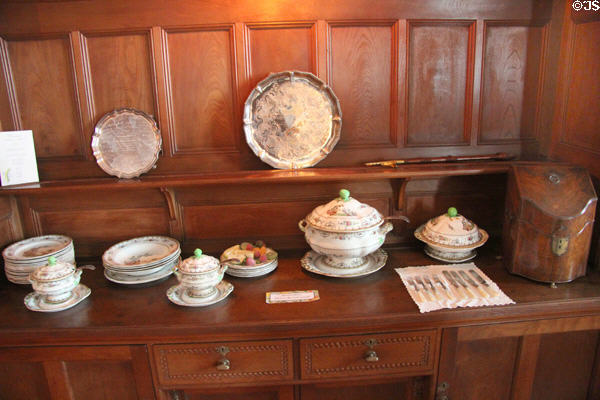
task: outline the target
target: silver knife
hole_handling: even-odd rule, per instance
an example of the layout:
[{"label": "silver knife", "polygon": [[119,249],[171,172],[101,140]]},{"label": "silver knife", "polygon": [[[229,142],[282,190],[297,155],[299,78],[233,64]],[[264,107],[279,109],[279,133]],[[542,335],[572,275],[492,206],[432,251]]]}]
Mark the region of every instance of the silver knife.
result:
[{"label": "silver knife", "polygon": [[451,274],[454,279],[463,287],[467,295],[468,296],[472,298],[476,298],[475,297],[471,291],[469,289],[467,285],[460,277],[455,271],[451,271]]},{"label": "silver knife", "polygon": [[417,297],[419,301],[423,301],[421,296],[419,292],[419,289],[415,282],[411,279],[410,278],[406,278],[406,280],[409,284],[409,285],[413,286],[415,293],[415,297]]},{"label": "silver knife", "polygon": [[448,282],[453,286],[454,286],[456,292],[459,296],[459,297],[463,298],[467,297],[460,291],[460,287],[452,277],[450,273],[451,272],[444,270],[446,271],[442,271],[442,273]]},{"label": "silver knife", "polygon": [[419,277],[414,277],[414,281],[418,284],[420,284],[423,288],[424,289],[423,294],[427,301],[431,301],[431,298],[428,292],[430,292],[429,291],[423,282]]},{"label": "silver knife", "polygon": [[422,275],[422,280],[430,286],[432,291],[432,296],[433,296],[435,300],[439,300],[438,294],[436,289],[432,282],[431,281],[428,276],[424,275],[423,277]]},{"label": "silver knife", "polygon": [[480,288],[480,286],[467,275],[465,271],[461,270],[460,272],[459,270],[459,274],[468,284],[477,289],[478,292],[485,297],[490,297],[490,296],[487,292]]},{"label": "silver knife", "polygon": [[439,275],[433,274],[435,275],[432,275],[433,280],[438,284],[444,289],[443,293],[444,293],[446,297],[452,300],[454,299],[454,297],[447,286],[442,282],[438,276]]},{"label": "silver knife", "polygon": [[493,297],[498,295],[498,293],[491,287],[489,283],[474,270],[470,268],[469,272],[480,284],[484,285],[484,289]]}]

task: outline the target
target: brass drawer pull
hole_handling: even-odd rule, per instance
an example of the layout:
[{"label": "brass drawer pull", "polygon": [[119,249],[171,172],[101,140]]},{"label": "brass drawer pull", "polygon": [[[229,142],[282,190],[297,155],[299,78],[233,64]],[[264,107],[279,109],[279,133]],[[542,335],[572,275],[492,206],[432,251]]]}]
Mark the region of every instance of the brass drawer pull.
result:
[{"label": "brass drawer pull", "polygon": [[378,342],[374,339],[368,339],[364,344],[370,349],[365,352],[363,357],[366,362],[375,362],[379,361],[379,358],[377,354],[373,348],[377,343]]},{"label": "brass drawer pull", "polygon": [[231,368],[231,364],[230,359],[226,358],[226,354],[229,352],[229,348],[225,346],[221,346],[216,349],[219,354],[221,354],[221,358],[217,361],[216,368],[217,370],[222,371],[226,371],[230,369]]}]

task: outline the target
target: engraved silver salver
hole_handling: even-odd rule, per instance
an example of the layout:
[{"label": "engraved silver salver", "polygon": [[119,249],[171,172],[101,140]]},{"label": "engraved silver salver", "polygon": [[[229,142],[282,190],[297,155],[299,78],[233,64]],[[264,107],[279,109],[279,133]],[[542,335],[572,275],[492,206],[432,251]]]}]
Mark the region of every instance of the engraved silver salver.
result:
[{"label": "engraved silver salver", "polygon": [[162,139],[157,124],[151,116],[141,111],[128,108],[123,108],[105,114],[96,125],[91,144],[93,152],[99,166],[108,174],[122,178],[133,178],[137,177],[153,168],[157,161],[161,150]]},{"label": "engraved silver salver", "polygon": [[307,72],[287,71],[270,75],[256,86],[246,101],[244,109],[244,129],[247,143],[257,156],[264,162],[275,168],[284,169],[296,169],[314,166],[331,152],[339,140],[342,120],[339,102],[332,89],[314,75]]}]

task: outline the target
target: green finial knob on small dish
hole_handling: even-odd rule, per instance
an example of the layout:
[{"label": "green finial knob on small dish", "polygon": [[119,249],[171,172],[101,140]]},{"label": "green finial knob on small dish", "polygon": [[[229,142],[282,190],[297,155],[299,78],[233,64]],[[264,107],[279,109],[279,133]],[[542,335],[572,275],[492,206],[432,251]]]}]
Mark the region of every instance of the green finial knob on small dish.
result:
[{"label": "green finial knob on small dish", "polygon": [[349,190],[345,189],[341,189],[339,193],[340,197],[343,201],[348,201],[350,197],[350,193]]},{"label": "green finial knob on small dish", "polygon": [[202,255],[202,250],[197,248],[197,249],[194,250],[194,257],[196,258],[200,258]]},{"label": "green finial knob on small dish", "polygon": [[51,255],[48,259],[48,265],[50,266],[52,266],[56,265],[57,261],[56,257],[52,256]]},{"label": "green finial knob on small dish", "polygon": [[456,208],[454,207],[450,207],[448,210],[448,216],[451,217],[456,217],[458,214],[458,212]]}]

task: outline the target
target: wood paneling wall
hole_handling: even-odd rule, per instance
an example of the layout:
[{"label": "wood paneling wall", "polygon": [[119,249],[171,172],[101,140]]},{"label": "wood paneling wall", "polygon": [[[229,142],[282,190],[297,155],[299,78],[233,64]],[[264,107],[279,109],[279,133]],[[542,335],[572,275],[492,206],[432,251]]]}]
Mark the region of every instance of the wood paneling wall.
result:
[{"label": "wood paneling wall", "polygon": [[[319,167],[354,166],[367,161],[396,158],[506,152],[512,155],[535,158],[542,155],[583,164],[600,177],[599,104],[598,68],[598,13],[574,13],[568,0],[501,0],[492,5],[487,1],[338,0],[318,2],[236,0],[179,2],[156,0],[91,0],[50,2],[1,2],[0,9],[0,123],[4,129],[33,129],[41,180],[106,177],[93,158],[89,143],[95,125],[104,113],[119,107],[136,107],[155,117],[162,133],[163,151],[157,168],[148,173],[159,175],[269,169],[246,146],[241,120],[244,102],[254,86],[271,72],[286,70],[310,71],[330,85],[340,99],[343,116],[341,140]],[[200,243],[211,251],[219,251],[232,242],[253,235],[266,237],[277,248],[305,247],[301,234],[295,230],[296,222],[315,206],[331,199],[340,187],[349,186],[356,197],[377,207],[385,214],[407,214],[413,221],[408,227],[398,222],[390,243],[411,243],[413,228],[453,204],[491,233],[500,229],[504,188],[503,176],[399,181],[390,180],[313,185],[289,184],[266,188],[243,185],[104,193],[86,190],[68,195],[24,196],[0,204],[3,232],[11,226],[10,240],[42,233],[63,233],[75,236],[81,255],[98,255],[109,243],[138,234],[168,234],[183,240],[187,250]]]},{"label": "wood paneling wall", "polygon": [[33,129],[42,180],[106,176],[96,165],[89,146],[94,126],[105,113],[120,107],[135,107],[156,117],[163,137],[164,150],[154,174],[225,171],[269,168],[252,154],[245,142],[241,123],[242,105],[253,87],[271,72],[296,70],[311,71],[332,86],[341,103],[343,123],[340,143],[320,166],[350,166],[377,159],[427,155],[466,154],[506,151],[514,155],[535,154],[539,134],[537,112],[543,95],[541,82],[548,15],[537,12],[533,1],[506,0],[489,7],[482,2],[384,1],[373,4],[365,0],[304,4],[266,1],[196,2],[169,4],[158,0],[140,1],[95,0],[86,2],[22,2],[0,4],[0,55],[4,78],[0,85],[0,117],[5,128]]}]

